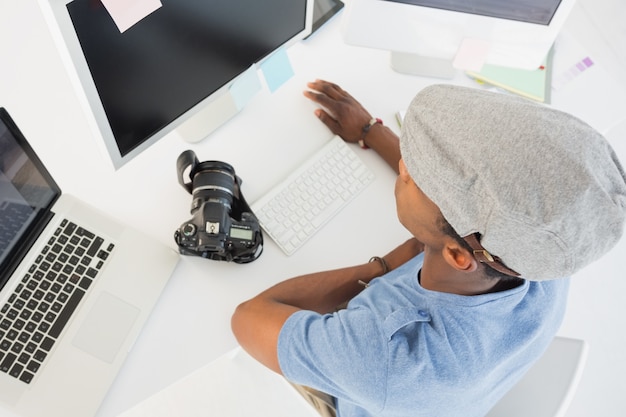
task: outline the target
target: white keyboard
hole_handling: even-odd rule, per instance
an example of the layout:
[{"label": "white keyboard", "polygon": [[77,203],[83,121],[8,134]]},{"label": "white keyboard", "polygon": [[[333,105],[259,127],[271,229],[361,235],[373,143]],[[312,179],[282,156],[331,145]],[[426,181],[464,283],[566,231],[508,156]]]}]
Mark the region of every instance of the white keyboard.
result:
[{"label": "white keyboard", "polygon": [[374,180],[374,174],[359,158],[339,136],[335,136],[295,171],[261,198],[251,205],[252,210],[257,217],[263,229],[287,255],[291,255],[336,214],[344,207],[361,191]]}]

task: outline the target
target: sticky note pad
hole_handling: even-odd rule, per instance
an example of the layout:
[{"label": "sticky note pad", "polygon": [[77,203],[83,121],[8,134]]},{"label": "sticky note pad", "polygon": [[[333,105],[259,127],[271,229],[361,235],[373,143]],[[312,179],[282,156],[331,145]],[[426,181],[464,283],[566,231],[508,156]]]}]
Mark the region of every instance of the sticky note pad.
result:
[{"label": "sticky note pad", "polygon": [[271,92],[274,92],[294,75],[294,72],[287,54],[285,48],[280,48],[265,60],[261,65],[261,69],[268,86]]},{"label": "sticky note pad", "polygon": [[547,56],[543,61],[540,67],[534,70],[528,70],[513,68],[502,67],[488,64],[484,65],[481,71],[465,71],[469,76],[480,82],[486,83],[533,100],[541,102],[550,103],[551,80],[553,49],[551,49]]},{"label": "sticky note pad", "polygon": [[261,85],[256,66],[253,65],[247,70],[239,76],[229,88],[231,94],[238,109],[241,110],[255,94],[261,90]]},{"label": "sticky note pad", "polygon": [[161,0],[103,0],[101,1],[122,33],[150,14],[162,6]]},{"label": "sticky note pad", "polygon": [[453,66],[458,69],[469,71],[480,71],[485,63],[490,47],[489,42],[479,39],[466,38],[462,42],[453,61]]}]

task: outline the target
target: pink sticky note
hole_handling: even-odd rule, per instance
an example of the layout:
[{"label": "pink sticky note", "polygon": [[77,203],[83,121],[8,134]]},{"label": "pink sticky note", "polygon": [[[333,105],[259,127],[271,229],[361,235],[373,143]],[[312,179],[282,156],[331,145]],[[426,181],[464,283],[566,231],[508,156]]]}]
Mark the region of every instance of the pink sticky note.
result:
[{"label": "pink sticky note", "polygon": [[481,70],[485,62],[490,49],[490,45],[488,41],[478,39],[466,38],[462,42],[453,61],[453,66],[458,69],[468,71],[473,71],[477,72]]},{"label": "pink sticky note", "polygon": [[121,33],[125,31],[144,18],[162,6],[161,0],[101,0],[103,4],[111,16]]}]

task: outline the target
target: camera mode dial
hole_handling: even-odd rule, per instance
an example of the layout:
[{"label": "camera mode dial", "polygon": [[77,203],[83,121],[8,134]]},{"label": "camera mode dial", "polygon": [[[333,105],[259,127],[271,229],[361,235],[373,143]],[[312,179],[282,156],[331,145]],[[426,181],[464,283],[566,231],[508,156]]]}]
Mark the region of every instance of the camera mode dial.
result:
[{"label": "camera mode dial", "polygon": [[182,232],[185,237],[190,237],[196,234],[196,227],[195,225],[191,223],[188,223],[184,225],[182,229]]}]

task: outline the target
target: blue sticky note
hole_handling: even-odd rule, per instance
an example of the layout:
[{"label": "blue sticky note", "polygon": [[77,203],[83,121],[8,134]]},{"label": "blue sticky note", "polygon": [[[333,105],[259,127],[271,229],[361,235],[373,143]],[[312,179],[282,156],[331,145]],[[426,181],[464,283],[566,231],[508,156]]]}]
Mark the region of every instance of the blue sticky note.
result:
[{"label": "blue sticky note", "polygon": [[229,88],[230,93],[234,100],[236,106],[238,110],[242,110],[245,106],[253,97],[257,93],[261,90],[261,82],[258,75],[256,67],[254,65],[241,74]]},{"label": "blue sticky note", "polygon": [[294,72],[287,54],[285,48],[280,48],[264,61],[261,65],[261,69],[271,93],[274,92],[282,85],[294,75]]}]

